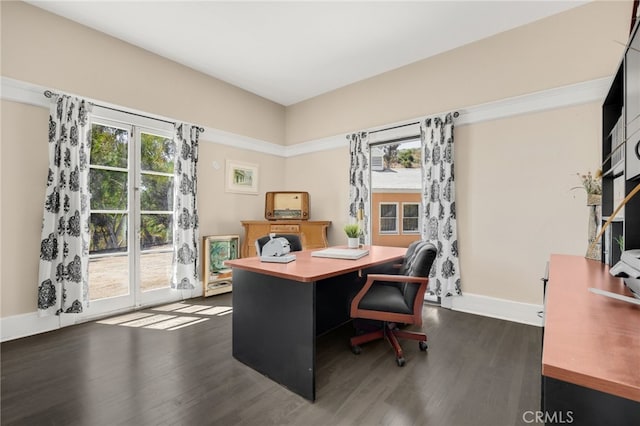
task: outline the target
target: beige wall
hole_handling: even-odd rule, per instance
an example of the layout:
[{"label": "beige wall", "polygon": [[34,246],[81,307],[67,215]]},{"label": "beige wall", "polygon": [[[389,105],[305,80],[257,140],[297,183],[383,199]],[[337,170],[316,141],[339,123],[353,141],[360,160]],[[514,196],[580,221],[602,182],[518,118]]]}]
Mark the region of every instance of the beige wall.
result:
[{"label": "beige wall", "polygon": [[[464,292],[528,303],[542,304],[541,277],[550,254],[555,252],[584,255],[587,247],[587,210],[584,195],[568,189],[580,184],[575,174],[599,168],[600,102],[463,126],[456,127],[456,191],[462,286]],[[450,110],[460,110],[480,104],[612,75],[621,60],[624,42],[628,39],[631,2],[595,2],[561,14],[352,85],[287,108],[287,144],[375,127]],[[313,198],[332,191],[340,197],[332,215],[319,218],[333,221],[330,242],[344,243],[343,226],[347,221],[348,148],[322,153],[323,161],[317,161],[317,154],[287,159],[287,183],[296,178],[298,186],[317,188]]]},{"label": "beige wall", "polygon": [[[2,33],[2,76],[16,79],[119,105],[190,122],[279,144],[284,143],[284,107],[110,37],[20,2],[1,2]],[[3,100],[1,115],[2,160],[1,179],[2,228],[1,318],[35,311],[39,244],[48,157],[47,136],[47,109]],[[218,144],[205,132],[201,137],[199,165],[199,198],[201,235],[242,232],[240,219],[262,219],[264,210],[264,192],[284,188],[285,158]],[[226,159],[255,163],[260,167],[259,195],[241,195],[224,192],[224,172]],[[63,64],[79,56],[83,58],[79,67],[70,67]],[[216,170],[213,165],[214,160],[221,167]]]},{"label": "beige wall", "polygon": [[[280,105],[116,39],[22,2],[4,2],[0,3],[2,10],[2,47],[1,56],[2,76],[16,79],[119,105],[252,137],[278,144],[284,144],[284,130],[285,108]],[[78,66],[66,65],[80,62]]]},{"label": "beige wall", "polygon": [[623,47],[628,38],[632,1],[598,1],[465,46],[288,107],[286,125],[286,142],[290,145],[305,141],[374,127],[427,115],[450,111],[506,98],[612,75],[622,57]]},{"label": "beige wall", "polygon": [[[610,75],[621,60],[622,47],[613,40],[626,41],[631,2],[592,3],[560,15],[367,80],[293,106],[286,108],[114,39],[22,3],[2,2],[2,76],[8,77],[276,143],[288,145],[422,116]],[[599,103],[595,103],[465,126],[456,127],[457,192],[463,291],[522,302],[541,303],[540,277],[550,252],[582,254],[586,248],[587,211],[580,193],[568,190],[577,184],[575,174],[598,166]],[[310,192],[312,220],[331,220],[329,243],[343,245],[348,193],[348,147],[284,158],[217,144],[203,134],[199,167],[199,200],[202,234],[241,232],[240,219],[263,219],[264,192],[272,190],[297,190]],[[3,101],[1,140],[2,266],[2,317],[35,311],[39,238],[47,158],[46,139],[46,109]],[[224,192],[224,163],[227,158],[260,165],[260,195],[239,195]],[[64,66],[64,60],[83,54],[82,66],[75,68]],[[118,58],[128,63],[125,67],[102,59]],[[53,48],[67,42],[66,53],[55,52]]]},{"label": "beige wall", "polygon": [[[200,146],[200,156],[198,166],[198,206],[200,217],[200,235],[235,233],[243,236],[243,229],[240,220],[264,220],[265,192],[281,190],[286,186],[285,177],[282,172],[285,168],[285,158],[249,151],[218,144],[203,142]],[[259,181],[258,186],[259,194],[253,195],[229,193],[225,191],[225,159],[237,160],[259,165]],[[206,132],[202,137],[203,141],[207,141]],[[219,165],[219,170],[214,167],[214,161]]]},{"label": "beige wall", "polygon": [[48,164],[48,111],[42,108],[11,102],[1,101],[1,139],[2,143],[1,170],[1,184],[2,238],[0,242],[0,252],[2,259],[1,280],[1,317],[36,311],[40,239]]},{"label": "beige wall", "polygon": [[310,195],[310,219],[318,221],[328,220],[333,222],[327,232],[329,243],[334,245],[341,244],[346,244],[345,235],[342,229],[347,220],[347,216],[349,188],[348,184],[349,160],[349,151],[345,144],[345,148],[322,151],[311,154],[302,155],[287,159],[284,179],[286,186],[285,190],[296,191],[307,191]]},{"label": "beige wall", "polygon": [[600,104],[591,104],[460,127],[456,131],[456,190],[459,244],[463,289],[470,293],[530,303],[542,303],[542,288],[540,279],[543,275],[546,261],[551,253],[562,253],[584,255],[587,247],[588,212],[585,192],[569,190],[579,184],[576,173],[594,169],[599,165],[598,138],[600,131]]}]

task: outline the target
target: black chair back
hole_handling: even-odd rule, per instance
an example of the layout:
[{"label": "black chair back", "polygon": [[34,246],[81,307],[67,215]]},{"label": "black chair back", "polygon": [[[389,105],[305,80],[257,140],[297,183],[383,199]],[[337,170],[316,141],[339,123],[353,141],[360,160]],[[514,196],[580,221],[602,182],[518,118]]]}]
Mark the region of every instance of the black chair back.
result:
[{"label": "black chair back", "polygon": [[429,243],[422,240],[418,240],[413,242],[409,245],[405,254],[402,266],[398,274],[406,275],[408,270],[410,270],[415,259],[415,255],[420,248]]},{"label": "black chair back", "polygon": [[[427,242],[423,242],[419,244],[413,253],[409,261],[406,269],[404,275],[415,277],[429,277],[430,271],[437,254],[437,248],[431,243]],[[408,306],[412,306],[418,291],[418,285],[407,283],[402,283],[400,287]]]}]

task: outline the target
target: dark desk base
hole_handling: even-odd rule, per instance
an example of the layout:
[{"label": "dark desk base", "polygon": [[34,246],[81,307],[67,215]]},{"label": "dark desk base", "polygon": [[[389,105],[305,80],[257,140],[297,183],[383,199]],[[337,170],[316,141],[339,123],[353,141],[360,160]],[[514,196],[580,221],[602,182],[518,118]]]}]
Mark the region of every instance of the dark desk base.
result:
[{"label": "dark desk base", "polygon": [[236,268],[234,273],[233,308],[233,356],[240,361],[309,400],[315,401],[315,347],[316,337],[337,327],[349,320],[348,301],[349,295],[355,291],[355,273],[310,283],[305,283],[261,274]]},{"label": "dark desk base", "polygon": [[543,376],[543,411],[546,417],[546,424],[570,424],[590,426],[612,425],[621,426],[640,425],[640,403],[634,401],[548,377]]}]

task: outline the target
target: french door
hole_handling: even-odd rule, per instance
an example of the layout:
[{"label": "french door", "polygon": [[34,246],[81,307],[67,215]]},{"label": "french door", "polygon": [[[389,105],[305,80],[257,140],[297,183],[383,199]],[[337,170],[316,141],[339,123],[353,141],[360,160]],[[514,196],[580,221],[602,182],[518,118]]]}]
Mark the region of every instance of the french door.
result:
[{"label": "french door", "polygon": [[152,123],[133,124],[125,119],[98,118],[94,116],[92,124],[92,141],[90,157],[90,193],[89,290],[90,301],[86,316],[91,317],[138,307],[175,300],[181,296],[170,288],[173,242],[173,172],[175,152],[172,130],[167,124],[153,127],[147,125]]}]

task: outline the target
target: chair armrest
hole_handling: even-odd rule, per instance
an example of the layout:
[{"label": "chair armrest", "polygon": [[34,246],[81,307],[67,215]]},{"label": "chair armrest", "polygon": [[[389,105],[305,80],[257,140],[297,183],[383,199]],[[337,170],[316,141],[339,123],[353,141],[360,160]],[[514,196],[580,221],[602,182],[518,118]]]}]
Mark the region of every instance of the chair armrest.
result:
[{"label": "chair armrest", "polygon": [[[371,281],[375,282],[375,281],[398,282],[405,283],[403,282],[415,283],[419,284],[425,282],[423,283],[428,283],[428,277],[417,277],[401,275],[396,275],[374,274],[370,274],[368,277],[367,282]],[[371,285],[367,286],[371,288]]]}]

